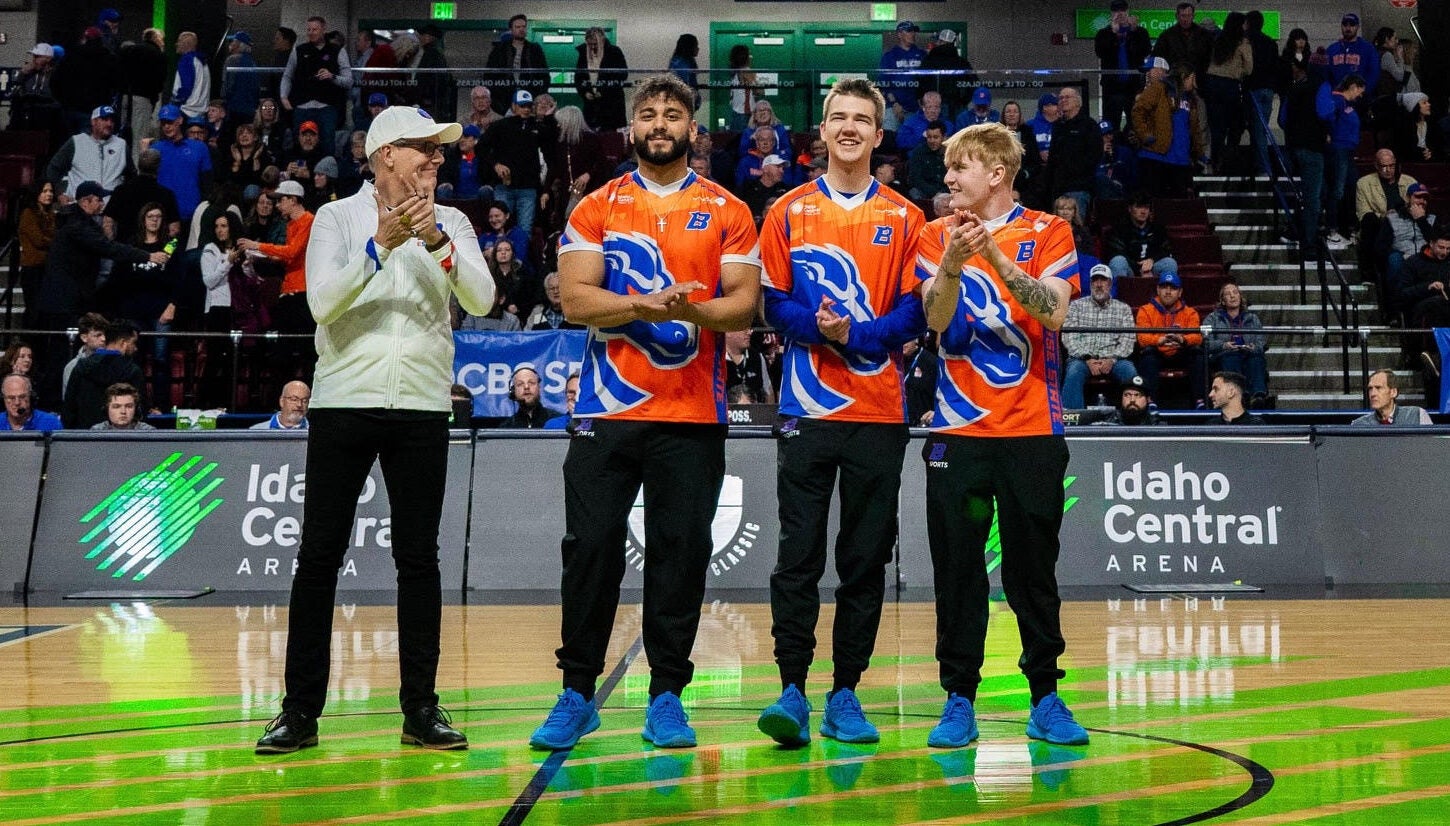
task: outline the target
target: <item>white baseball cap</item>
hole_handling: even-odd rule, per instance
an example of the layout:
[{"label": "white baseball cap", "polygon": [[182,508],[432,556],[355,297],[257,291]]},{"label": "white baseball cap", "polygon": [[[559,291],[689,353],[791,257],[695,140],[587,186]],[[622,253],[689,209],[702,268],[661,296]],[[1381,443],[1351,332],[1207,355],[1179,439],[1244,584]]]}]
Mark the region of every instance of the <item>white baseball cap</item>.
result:
[{"label": "white baseball cap", "polygon": [[762,159],[762,166],[773,165],[787,166],[788,162],[783,158],[776,154],[771,154]]},{"label": "white baseball cap", "polygon": [[381,146],[402,140],[417,139],[432,139],[444,144],[456,142],[462,136],[462,126],[457,123],[440,124],[434,121],[430,114],[421,108],[401,106],[394,106],[383,110],[373,120],[366,137],[365,152],[369,157]]},{"label": "white baseball cap", "polygon": [[54,57],[54,49],[49,43],[38,43],[30,50],[30,54],[35,56]]},{"label": "white baseball cap", "polygon": [[276,195],[283,196],[291,196],[300,199],[305,198],[305,192],[301,184],[294,180],[289,179],[279,183],[274,191]]}]

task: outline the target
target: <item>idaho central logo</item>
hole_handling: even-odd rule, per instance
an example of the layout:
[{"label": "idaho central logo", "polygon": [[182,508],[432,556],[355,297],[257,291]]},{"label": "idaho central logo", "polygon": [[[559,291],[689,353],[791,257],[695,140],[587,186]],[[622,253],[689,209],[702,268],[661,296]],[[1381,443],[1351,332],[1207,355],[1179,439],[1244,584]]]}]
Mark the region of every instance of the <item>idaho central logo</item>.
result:
[{"label": "idaho central logo", "polygon": [[[711,572],[718,576],[742,563],[749,554],[760,533],[761,525],[745,520],[743,477],[726,474],[723,481],[716,512],[711,524],[712,544]],[[645,511],[642,492],[637,496],[628,520],[629,534],[626,541],[626,561],[638,570],[643,570],[646,558],[644,519]]]},{"label": "idaho central logo", "polygon": [[95,559],[106,551],[110,552],[95,566],[98,571],[109,571],[113,578],[123,578],[140,564],[131,580],[141,582],[193,537],[196,526],[223,502],[222,498],[206,499],[223,482],[223,478],[207,478],[219,465],[196,455],[174,467],[183,454],[174,452],[153,468],[137,475],[123,483],[79,520],[83,526],[103,516],[78,542],[84,546],[94,542],[85,555],[85,559]]}]

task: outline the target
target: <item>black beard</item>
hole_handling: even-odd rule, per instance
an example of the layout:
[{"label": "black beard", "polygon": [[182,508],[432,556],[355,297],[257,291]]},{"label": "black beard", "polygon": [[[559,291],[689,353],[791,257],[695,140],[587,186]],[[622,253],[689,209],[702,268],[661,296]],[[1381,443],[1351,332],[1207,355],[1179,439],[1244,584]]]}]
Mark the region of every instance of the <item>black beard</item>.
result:
[{"label": "black beard", "polygon": [[667,166],[681,159],[690,151],[691,145],[690,140],[683,138],[678,139],[665,135],[664,138],[670,141],[670,148],[657,152],[651,150],[649,142],[656,136],[648,136],[636,146],[640,161],[656,166]]}]

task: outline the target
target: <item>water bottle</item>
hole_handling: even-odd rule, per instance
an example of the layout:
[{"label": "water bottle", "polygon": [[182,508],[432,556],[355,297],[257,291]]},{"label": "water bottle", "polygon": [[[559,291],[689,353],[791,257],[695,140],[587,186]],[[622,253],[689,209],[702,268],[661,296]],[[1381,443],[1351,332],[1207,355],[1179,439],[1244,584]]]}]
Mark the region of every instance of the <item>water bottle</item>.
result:
[{"label": "water bottle", "polygon": [[1096,406],[1101,407],[1107,407],[1104,394],[1097,394]]},{"label": "water bottle", "polygon": [[166,254],[169,256],[174,255],[178,247],[178,239],[174,237],[167,241],[162,250]]}]

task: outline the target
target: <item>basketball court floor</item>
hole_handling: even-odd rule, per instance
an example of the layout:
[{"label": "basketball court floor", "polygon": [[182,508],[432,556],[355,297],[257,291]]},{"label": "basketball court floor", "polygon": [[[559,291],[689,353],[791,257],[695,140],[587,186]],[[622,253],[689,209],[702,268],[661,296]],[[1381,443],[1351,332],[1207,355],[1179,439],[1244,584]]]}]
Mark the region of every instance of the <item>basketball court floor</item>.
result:
[{"label": "basketball court floor", "polygon": [[[620,608],[608,670],[600,686],[603,726],[570,752],[532,752],[525,741],[555,700],[558,609],[549,598],[446,606],[439,687],[443,703],[473,744],[467,752],[430,752],[400,745],[393,610],[386,604],[343,604],[336,613],[331,690],[319,747],[284,756],[256,757],[251,747],[276,710],[282,690],[287,595],[243,599],[215,594],[192,601],[98,602],[0,606],[0,824],[168,824],[377,823],[678,824],[1431,824],[1450,823],[1450,599],[1314,593],[1291,599],[1271,588],[1264,594],[1141,596],[1113,589],[1076,596],[1064,605],[1068,678],[1061,691],[1093,738],[1087,747],[1056,747],[1025,738],[1028,692],[1016,670],[1017,628],[1005,603],[995,603],[978,713],[982,738],[968,748],[942,751],[924,745],[942,702],[933,655],[934,613],[928,594],[887,604],[874,660],[859,693],[882,736],[879,745],[849,746],[815,736],[805,750],[782,750],[755,730],[755,715],[778,694],[764,593],[711,594],[695,650],[698,677],[684,699],[701,744],[692,750],[657,751],[639,739],[648,680],[636,603]],[[829,682],[830,606],[825,606],[809,694],[818,710]]]}]

